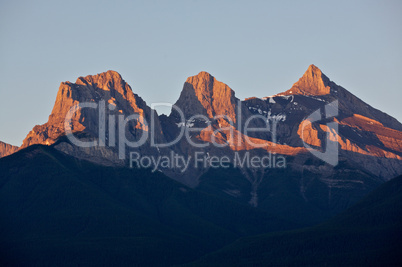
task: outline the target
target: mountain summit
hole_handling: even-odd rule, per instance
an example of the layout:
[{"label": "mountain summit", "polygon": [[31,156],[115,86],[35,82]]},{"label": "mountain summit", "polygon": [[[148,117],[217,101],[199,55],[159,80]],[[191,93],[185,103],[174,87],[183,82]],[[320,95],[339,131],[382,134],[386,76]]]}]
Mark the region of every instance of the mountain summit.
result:
[{"label": "mountain summit", "polygon": [[180,96],[175,105],[182,110],[186,118],[188,118],[194,115],[204,115],[210,118],[212,118],[217,115],[225,115],[235,121],[236,119],[235,109],[236,105],[236,99],[234,91],[227,85],[217,80],[211,75],[208,73],[203,71],[197,75],[187,78]]},{"label": "mountain summit", "polygon": [[[115,71],[110,70],[96,75],[90,75],[78,78],[75,83],[67,82],[62,82],[59,88],[54,106],[47,123],[40,125],[36,125],[24,140],[21,149],[36,144],[52,145],[61,137],[66,136],[66,129],[65,120],[69,111],[74,111],[69,126],[72,133],[79,133],[89,141],[97,140],[99,136],[103,136],[107,145],[106,147],[100,147],[84,148],[76,146],[67,145],[63,143],[59,145],[59,149],[80,158],[84,158],[99,163],[122,164],[117,155],[118,140],[119,136],[116,134],[119,129],[117,122],[117,116],[121,115],[125,118],[136,113],[139,117],[127,122],[124,129],[127,141],[135,142],[143,133],[149,131],[148,124],[152,117],[158,118],[155,111],[150,108],[141,97],[134,93],[131,88],[122,78],[120,74]],[[154,125],[156,135],[154,139],[159,142],[163,141],[159,122],[157,118]],[[146,153],[153,153],[155,149],[150,149],[149,142],[139,149]],[[100,130],[100,124],[101,120],[100,116],[101,108],[106,114],[103,119],[105,129]],[[83,104],[95,104],[93,108],[88,107],[77,109]],[[113,120],[109,121],[112,116]]]},{"label": "mountain summit", "polygon": [[315,96],[324,95],[330,94],[329,78],[324,74],[322,72],[319,68],[312,64],[308,68],[302,77],[294,84],[293,84],[292,88],[281,94],[284,95],[311,95]]},{"label": "mountain summit", "polygon": [[[131,88],[122,78],[119,73],[110,70],[100,74],[83,77],[79,77],[75,83],[67,82],[62,82],[60,86],[52,112],[49,117],[48,122],[43,125],[37,125],[27,136],[23,142],[22,148],[35,144],[52,144],[61,136],[65,134],[65,119],[70,109],[81,103],[97,103],[103,99],[108,109],[117,114],[124,114],[129,115],[135,113],[140,115],[139,119],[133,127],[142,130],[147,130],[147,126],[143,123],[143,118],[146,114],[150,116],[151,110],[146,104],[138,95],[134,94]],[[94,109],[86,108],[73,114],[71,125],[71,131],[77,132],[85,131],[95,136],[98,135],[99,118],[98,117],[99,112]]]}]

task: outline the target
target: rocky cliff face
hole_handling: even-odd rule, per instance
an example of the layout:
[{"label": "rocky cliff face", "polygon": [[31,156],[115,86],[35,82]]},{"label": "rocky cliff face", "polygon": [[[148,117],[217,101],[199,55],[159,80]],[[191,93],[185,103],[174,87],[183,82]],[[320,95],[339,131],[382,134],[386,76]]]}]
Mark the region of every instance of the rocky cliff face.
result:
[{"label": "rocky cliff face", "polygon": [[19,147],[11,145],[0,141],[0,158],[3,157],[7,156],[17,151]]},{"label": "rocky cliff face", "polygon": [[330,81],[321,71],[319,68],[314,65],[310,65],[307,70],[301,78],[293,85],[291,89],[288,90],[283,93],[277,95],[314,95],[312,96],[326,95],[331,93]]},{"label": "rocky cliff face", "polygon": [[[21,149],[34,144],[43,144],[50,145],[56,142],[56,140],[66,134],[66,129],[70,129],[72,133],[85,133],[85,137],[86,142],[103,140],[104,146],[100,148],[85,148],[74,146],[59,145],[59,148],[74,155],[80,155],[85,158],[93,159],[95,158],[90,156],[94,153],[98,155],[94,161],[104,163],[103,155],[113,155],[112,163],[118,161],[117,151],[119,144],[119,116],[123,120],[129,116],[135,114],[139,117],[127,121],[123,130],[126,139],[130,142],[137,142],[143,134],[149,135],[149,128],[151,121],[151,116],[155,118],[154,128],[156,134],[155,139],[159,142],[163,141],[160,125],[156,112],[152,110],[146,104],[138,95],[134,94],[131,88],[116,71],[109,71],[97,75],[91,75],[84,77],[79,77],[75,83],[67,82],[61,83],[52,112],[47,123],[35,126],[22,143]],[[155,153],[156,149],[150,149],[149,140],[144,146],[136,149],[146,154],[151,153]],[[66,124],[66,119],[69,112],[73,111],[71,118],[71,122]],[[104,127],[99,127],[103,121]],[[95,105],[84,107],[81,105]],[[102,110],[105,114],[101,115]]]},{"label": "rocky cliff face", "polygon": [[[329,136],[337,141],[343,151],[349,151],[380,158],[384,157],[401,160],[401,156],[398,152],[401,135],[402,126],[397,120],[365,103],[342,87],[331,81],[315,66],[311,65],[303,76],[291,89],[273,96],[262,99],[251,99],[245,101],[247,106],[255,113],[259,110],[272,116],[283,116],[282,123],[278,124],[278,135],[279,141],[296,146],[300,145],[303,140],[308,144],[318,147],[324,143],[328,130],[326,123],[335,122],[339,127],[338,135]],[[336,116],[321,119],[310,123],[307,117],[315,111],[334,101],[338,101],[338,110]],[[323,109],[321,113],[325,113]]]},{"label": "rocky cliff face", "polygon": [[190,77],[186,81],[179,99],[178,100],[175,105],[181,109],[187,119],[195,115],[204,115],[211,119],[212,118],[218,115],[224,115],[236,122],[236,108],[238,100],[235,96],[234,91],[227,85],[217,80],[207,72],[200,72],[198,75]]}]

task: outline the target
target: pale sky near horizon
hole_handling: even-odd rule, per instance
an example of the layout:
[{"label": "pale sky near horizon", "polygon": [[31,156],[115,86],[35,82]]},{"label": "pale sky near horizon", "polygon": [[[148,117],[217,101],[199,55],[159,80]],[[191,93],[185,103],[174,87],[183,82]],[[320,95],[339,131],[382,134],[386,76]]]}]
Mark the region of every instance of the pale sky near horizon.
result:
[{"label": "pale sky near horizon", "polygon": [[0,0],[0,94],[2,102],[0,108],[0,140],[18,146],[33,127],[46,122],[51,112],[60,83],[64,81],[74,81],[80,76],[95,74],[111,69],[117,71],[149,105],[154,102],[176,102],[187,77],[205,70],[231,87],[240,99],[253,96],[262,97],[272,95],[289,89],[302,75],[310,64],[315,64],[333,81],[344,87],[367,103],[402,121],[401,105],[402,89],[402,1],[196,1],[175,1],[171,3],[160,1],[10,1]]}]

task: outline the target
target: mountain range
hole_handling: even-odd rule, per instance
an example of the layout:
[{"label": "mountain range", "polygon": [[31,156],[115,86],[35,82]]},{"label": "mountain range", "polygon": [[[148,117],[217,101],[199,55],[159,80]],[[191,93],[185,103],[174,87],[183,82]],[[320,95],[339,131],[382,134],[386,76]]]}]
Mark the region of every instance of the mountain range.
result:
[{"label": "mountain range", "polygon": [[[169,115],[158,115],[114,70],[78,78],[75,83],[61,82],[54,106],[47,123],[35,126],[28,134],[19,148],[0,142],[0,196],[3,254],[6,263],[60,265],[60,259],[67,258],[66,265],[111,262],[118,256],[121,264],[146,264],[167,265],[190,263],[196,265],[224,264],[232,255],[250,256],[249,262],[276,264],[308,264],[308,259],[314,252],[306,250],[290,260],[283,256],[292,246],[291,240],[295,238],[304,244],[306,236],[311,236],[322,242],[321,232],[326,230],[331,238],[344,231],[336,228],[337,223],[350,226],[372,202],[358,202],[378,187],[388,192],[396,177],[402,173],[402,124],[390,116],[372,107],[344,88],[333,82],[314,65],[310,65],[305,73],[289,90],[262,98],[251,97],[244,100],[238,99],[230,87],[205,71],[188,78],[178,99]],[[150,160],[146,168],[133,164],[132,154],[146,158],[188,158],[188,165],[161,165]],[[265,248],[276,247],[283,261],[270,261],[272,254],[260,252],[253,254],[253,244]],[[391,212],[390,203],[401,196],[399,191],[391,194],[381,193],[386,203],[386,212]],[[317,263],[336,264],[345,251]],[[394,232],[401,216],[395,216],[386,227]],[[247,163],[262,158],[271,164],[254,166]],[[368,250],[378,248],[369,246],[354,254],[365,258]],[[214,160],[227,158],[226,166],[214,166]],[[247,263],[239,259],[228,262],[232,265]],[[356,264],[354,256],[343,263]],[[381,210],[377,208],[372,210],[376,219]],[[378,251],[377,260],[387,251]],[[286,240],[278,247],[277,239]],[[26,261],[17,260],[24,253]],[[360,235],[367,238],[369,230]],[[326,221],[323,226],[313,226]]]},{"label": "mountain range", "polygon": [[[61,83],[52,112],[47,123],[35,126],[25,139],[19,150],[35,144],[53,145],[59,150],[76,157],[109,166],[128,166],[129,152],[136,151],[143,156],[158,157],[174,154],[188,158],[198,153],[206,158],[228,156],[232,165],[241,172],[247,186],[234,184],[230,181],[215,182],[216,189],[231,197],[257,206],[267,198],[267,189],[261,188],[268,179],[274,179],[281,170],[273,168],[248,168],[235,163],[234,159],[257,156],[262,157],[268,153],[286,156],[286,170],[299,176],[292,182],[305,201],[313,201],[314,197],[309,195],[319,186],[322,195],[327,195],[327,207],[337,202],[336,195],[344,194],[342,209],[378,185],[402,173],[402,124],[390,116],[372,107],[329,79],[315,65],[310,65],[305,73],[289,90],[269,97],[259,98],[251,97],[242,101],[238,99],[232,89],[206,72],[188,78],[184,84],[183,89],[169,116],[156,114],[132,89],[117,72],[113,71],[78,78],[75,83],[67,82]],[[173,179],[193,188],[208,186],[207,174],[211,166],[195,166],[196,162],[190,160],[185,172],[176,166],[165,168],[157,166],[159,170]],[[82,147],[74,145],[67,138],[59,139],[66,135],[65,118],[70,110],[75,110],[68,129],[82,140],[104,142],[105,146]],[[309,152],[316,150],[324,156],[325,146],[335,142],[338,167],[319,160]],[[144,134],[150,136],[143,145],[133,148],[127,146],[119,132],[118,116],[128,117],[136,113],[139,118],[128,121],[123,128],[125,142],[137,142]],[[338,108],[336,116],[325,118],[324,108],[335,100]],[[104,100],[103,107],[74,109],[78,105],[85,103],[99,103]],[[100,109],[105,109],[103,132],[100,126]],[[324,118],[314,121],[307,117],[313,113]],[[189,138],[178,138],[183,131],[189,131]],[[151,144],[152,141],[157,144],[174,143],[166,147]],[[337,126],[337,132],[328,127],[331,123]],[[247,131],[246,127],[254,129],[258,131]],[[125,149],[120,149],[121,142]]]}]

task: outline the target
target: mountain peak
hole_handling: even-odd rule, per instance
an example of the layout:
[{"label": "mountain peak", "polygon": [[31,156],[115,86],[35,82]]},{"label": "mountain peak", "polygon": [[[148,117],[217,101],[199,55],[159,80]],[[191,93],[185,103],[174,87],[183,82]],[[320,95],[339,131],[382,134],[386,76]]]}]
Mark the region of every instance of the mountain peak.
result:
[{"label": "mountain peak", "polygon": [[108,91],[113,88],[118,87],[124,87],[126,82],[122,79],[121,75],[117,72],[112,70],[108,70],[108,71],[99,74],[93,75],[89,75],[84,77],[80,77],[76,80],[76,84],[86,86],[90,85],[95,86],[101,89]]},{"label": "mountain peak", "polygon": [[189,81],[195,78],[202,79],[210,80],[212,79],[213,81],[214,77],[211,74],[205,71],[202,71],[198,73],[198,74],[187,78],[187,81]]},{"label": "mountain peak", "polygon": [[330,94],[329,78],[324,74],[322,72],[318,67],[313,64],[311,64],[301,78],[294,84],[293,83],[293,87],[280,95],[296,95],[294,94],[303,95],[325,95]]},{"label": "mountain peak", "polygon": [[196,93],[197,97],[200,94],[205,94],[209,95],[212,94],[213,86],[215,81],[216,81],[214,77],[210,74],[208,72],[202,71],[196,75],[187,78],[186,80],[186,84],[192,85],[193,88]]},{"label": "mountain peak", "polygon": [[321,71],[318,67],[313,64],[309,65],[309,66],[306,72],[320,72],[321,74]]},{"label": "mountain peak", "polygon": [[179,99],[176,104],[178,106],[182,109],[187,118],[197,114],[203,114],[211,118],[217,115],[225,115],[229,117],[234,121],[236,120],[235,111],[235,106],[236,100],[234,91],[227,85],[217,80],[210,74],[207,72],[203,71],[196,75],[189,77],[186,81]]},{"label": "mountain peak", "polygon": [[[59,88],[54,106],[47,123],[35,126],[23,141],[23,148],[33,144],[53,144],[57,138],[64,134],[65,130],[65,118],[72,107],[78,104],[89,102],[97,103],[102,100],[106,102],[112,113],[129,115],[135,113],[140,115],[139,119],[134,124],[133,128],[144,130],[148,129],[144,122],[144,116],[150,117],[150,109],[142,99],[138,95],[134,94],[130,86],[126,83],[118,72],[110,70],[105,72],[94,75],[82,76],[77,79],[76,83],[66,82],[61,83]],[[75,112],[71,122],[71,128],[73,132],[85,131],[96,136],[98,131],[97,125],[99,120],[98,115],[99,112],[93,109],[85,109]]]}]

